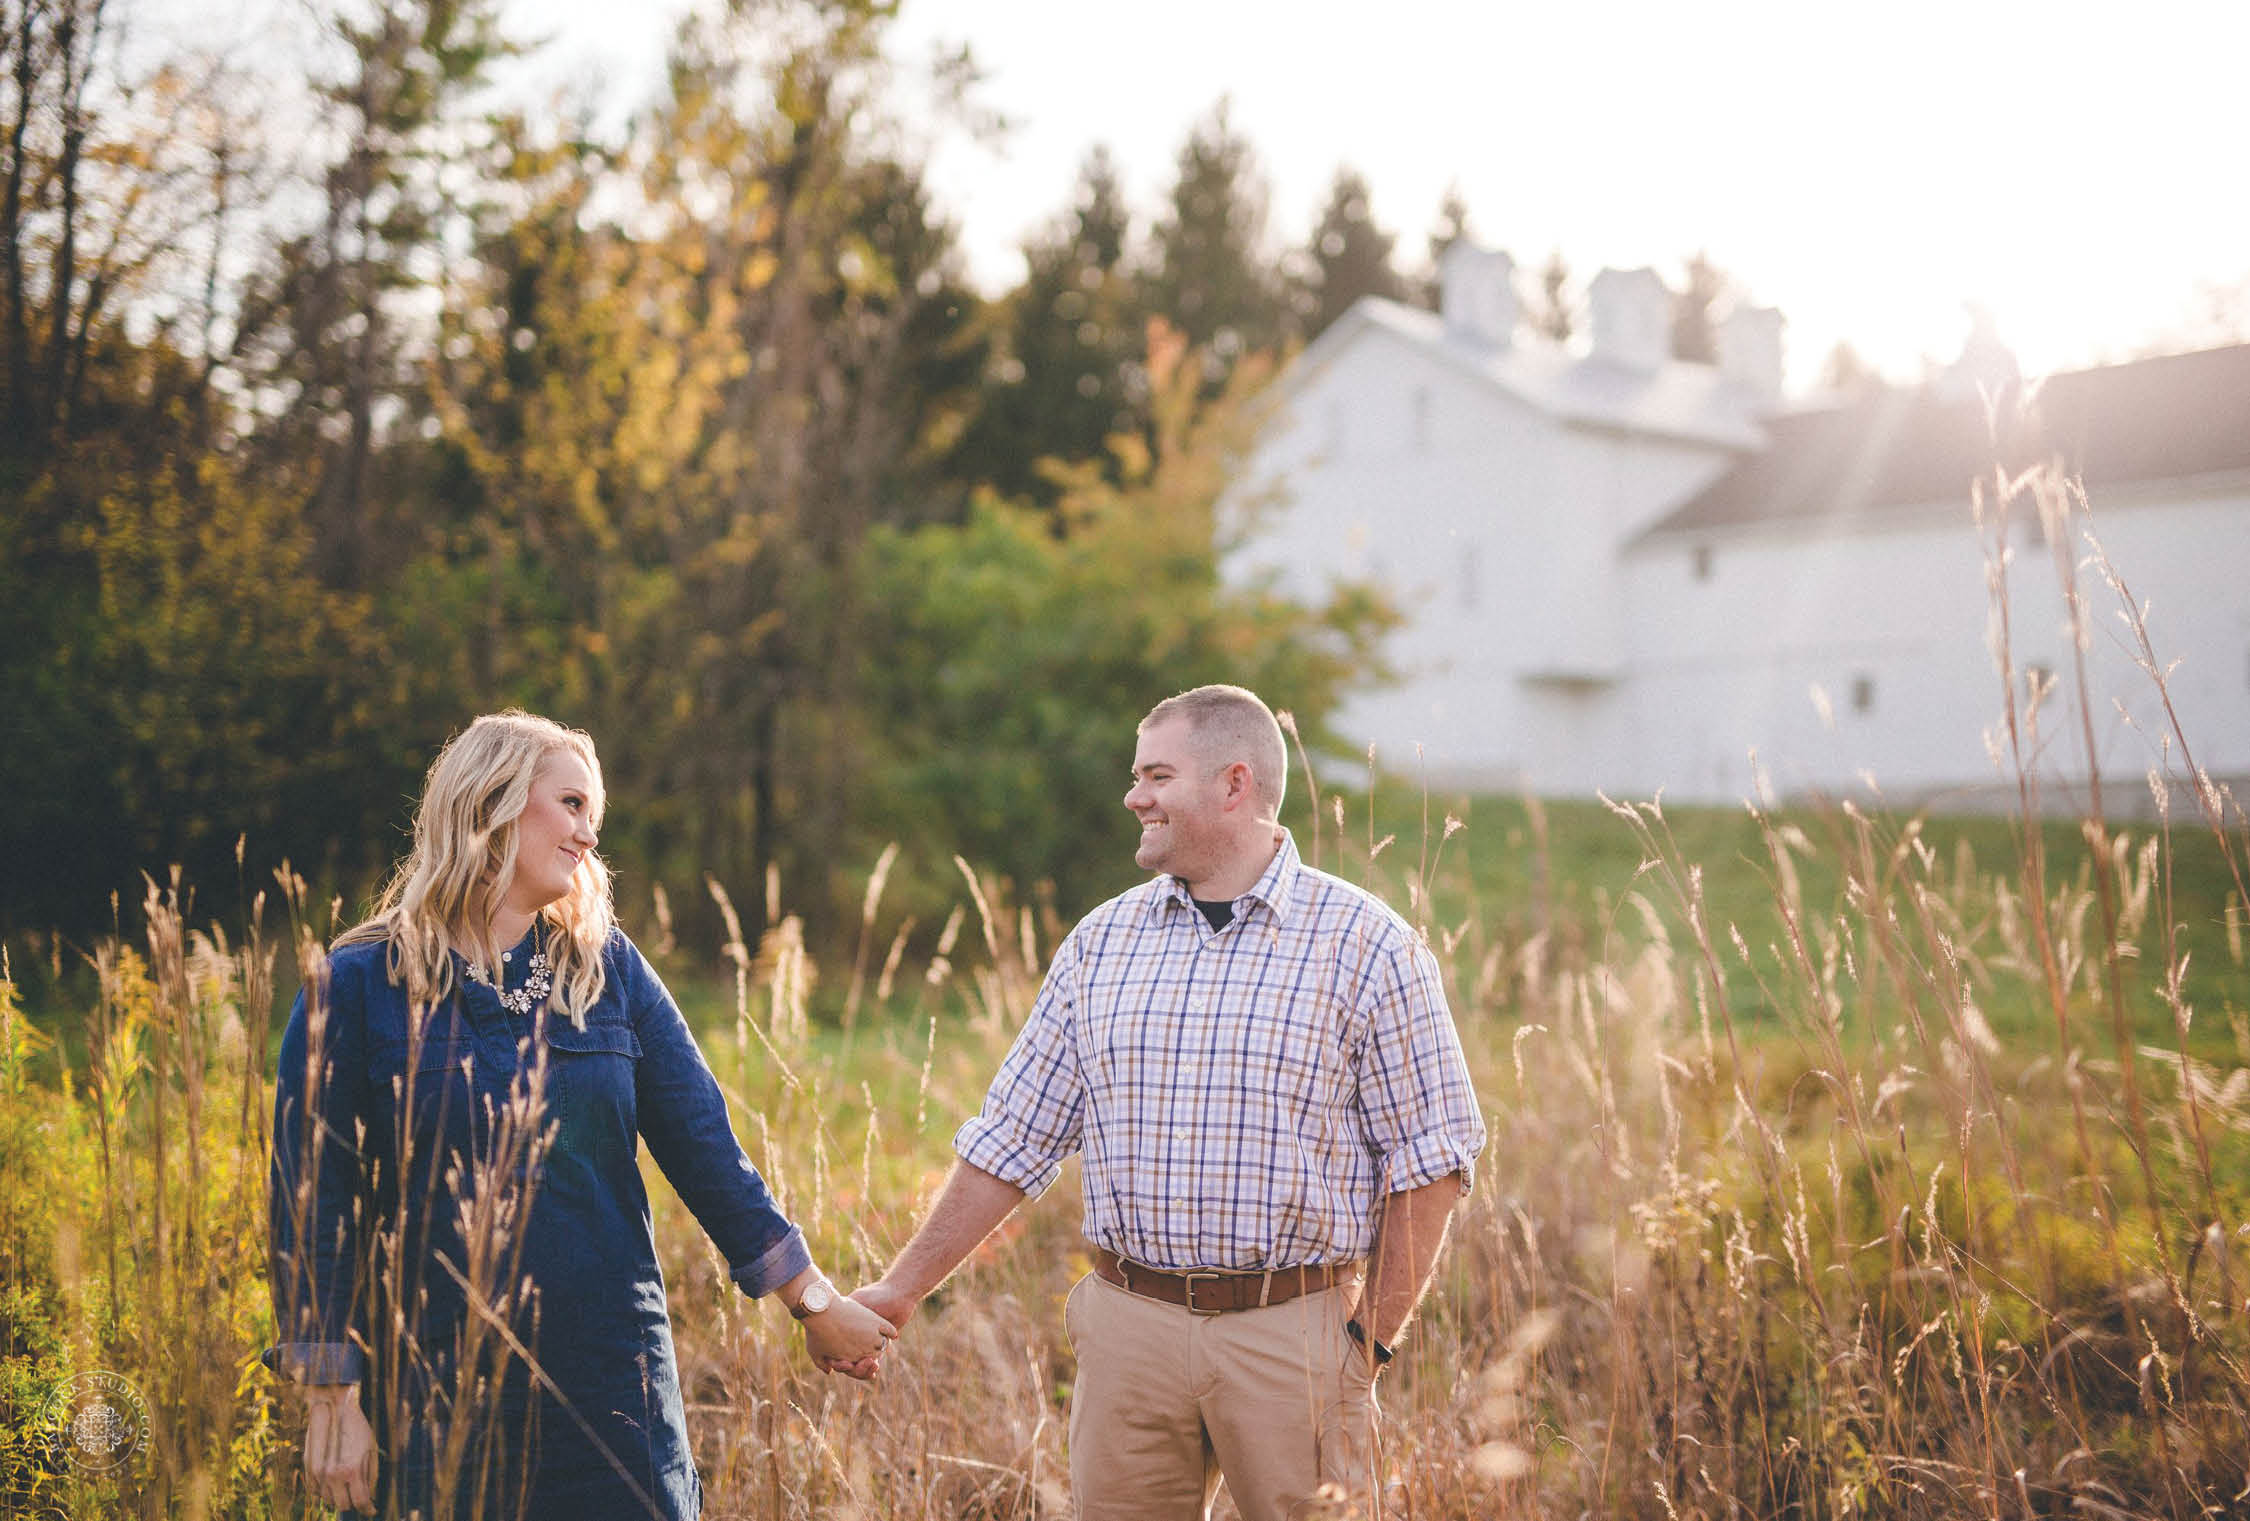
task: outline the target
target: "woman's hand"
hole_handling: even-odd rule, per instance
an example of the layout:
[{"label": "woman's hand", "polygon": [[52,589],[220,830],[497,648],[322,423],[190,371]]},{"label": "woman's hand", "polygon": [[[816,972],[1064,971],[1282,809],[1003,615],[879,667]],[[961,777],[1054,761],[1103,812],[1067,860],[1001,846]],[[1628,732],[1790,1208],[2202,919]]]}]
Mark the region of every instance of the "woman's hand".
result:
[{"label": "woman's hand", "polygon": [[829,1308],[804,1320],[807,1352],[823,1370],[845,1372],[864,1381],[873,1377],[882,1352],[899,1333],[892,1323],[854,1299],[838,1296]]},{"label": "woman's hand", "polygon": [[304,1455],[308,1488],[315,1499],[342,1509],[372,1511],[376,1461],[374,1434],[359,1404],[358,1384],[307,1386],[304,1391],[308,1410]]}]

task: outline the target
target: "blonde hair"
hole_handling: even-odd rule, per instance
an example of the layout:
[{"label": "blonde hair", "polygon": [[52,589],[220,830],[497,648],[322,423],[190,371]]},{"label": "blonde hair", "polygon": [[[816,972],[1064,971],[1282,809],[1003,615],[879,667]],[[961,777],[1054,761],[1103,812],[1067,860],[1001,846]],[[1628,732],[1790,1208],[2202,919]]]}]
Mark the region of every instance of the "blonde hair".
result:
[{"label": "blonde hair", "polygon": [[[406,986],[411,1008],[426,1012],[455,989],[452,947],[459,946],[483,967],[500,966],[490,921],[517,863],[519,821],[542,763],[558,751],[571,753],[584,763],[592,779],[589,815],[598,826],[605,803],[600,767],[591,736],[536,715],[512,709],[479,717],[445,745],[429,769],[414,821],[412,849],[385,886],[366,920],[337,937],[336,946],[387,940],[389,979]],[[602,950],[615,923],[608,868],[591,849],[580,858],[565,895],[539,912],[554,987],[548,996],[578,1027],[603,990]]]},{"label": "blonde hair", "polygon": [[1139,724],[1140,733],[1176,716],[1187,721],[1192,743],[1205,760],[1222,767],[1241,761],[1249,765],[1255,792],[1270,818],[1277,818],[1287,790],[1286,748],[1279,722],[1265,702],[1250,690],[1236,685],[1211,684],[1184,691],[1157,704]]}]

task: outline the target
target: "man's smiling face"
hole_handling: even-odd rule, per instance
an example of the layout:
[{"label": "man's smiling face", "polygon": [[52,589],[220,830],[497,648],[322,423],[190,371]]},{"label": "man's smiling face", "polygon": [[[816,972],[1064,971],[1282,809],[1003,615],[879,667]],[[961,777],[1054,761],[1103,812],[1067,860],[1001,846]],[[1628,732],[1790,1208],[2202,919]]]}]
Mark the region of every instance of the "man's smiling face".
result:
[{"label": "man's smiling face", "polygon": [[1134,784],[1122,801],[1142,824],[1135,862],[1145,870],[1167,872],[1191,884],[1210,875],[1224,857],[1225,834],[1222,807],[1227,795],[1225,768],[1213,768],[1196,744],[1190,720],[1172,716],[1140,733],[1133,766]]}]

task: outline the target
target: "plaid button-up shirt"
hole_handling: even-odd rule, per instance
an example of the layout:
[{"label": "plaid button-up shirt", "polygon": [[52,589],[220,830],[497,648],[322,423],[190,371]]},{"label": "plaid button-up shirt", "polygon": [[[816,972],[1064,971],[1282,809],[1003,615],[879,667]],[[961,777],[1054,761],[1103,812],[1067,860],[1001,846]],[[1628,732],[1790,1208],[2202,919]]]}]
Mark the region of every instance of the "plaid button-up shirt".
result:
[{"label": "plaid button-up shirt", "polygon": [[1383,1197],[1460,1173],[1466,1184],[1487,1136],[1434,957],[1417,932],[1372,894],[1303,864],[1286,831],[1274,858],[1226,927],[1213,931],[1178,878],[1162,875],[1099,906],[1058,947],[1033,1010],[976,1115],[954,1142],[962,1160],[1034,1195],[1050,1186],[1070,1152],[1083,1149],[1084,1234],[1095,1244],[1157,1269],[1245,1271],[1357,1259],[1372,1250]]}]

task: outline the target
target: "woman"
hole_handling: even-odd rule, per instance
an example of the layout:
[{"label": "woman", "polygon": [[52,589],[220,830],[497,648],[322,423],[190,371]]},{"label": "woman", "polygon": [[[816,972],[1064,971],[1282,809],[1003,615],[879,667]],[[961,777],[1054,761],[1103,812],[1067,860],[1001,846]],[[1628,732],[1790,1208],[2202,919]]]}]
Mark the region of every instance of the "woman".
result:
[{"label": "woman", "polygon": [[722,1095],[668,991],[613,919],[607,870],[594,851],[605,795],[589,736],[516,710],[476,719],[433,762],[415,820],[412,849],[367,921],[344,933],[295,1006],[279,1055],[271,1192],[278,1341],[266,1362],[307,1389],[307,1473],[317,1499],[382,1515],[691,1518],[701,1509],[636,1140],[642,1140],[751,1296],[777,1293],[804,1324],[808,1350],[822,1367],[870,1371],[893,1327],[829,1286],[731,1133]]}]

